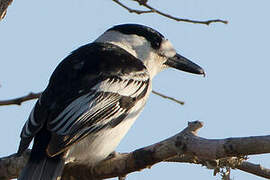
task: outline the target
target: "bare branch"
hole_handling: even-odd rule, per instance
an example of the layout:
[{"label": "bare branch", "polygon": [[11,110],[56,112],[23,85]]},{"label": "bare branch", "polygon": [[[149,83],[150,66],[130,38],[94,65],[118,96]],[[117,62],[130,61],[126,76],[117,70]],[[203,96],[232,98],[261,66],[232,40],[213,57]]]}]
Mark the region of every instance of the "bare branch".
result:
[{"label": "bare branch", "polygon": [[0,0],[0,21],[5,17],[7,10],[8,6],[11,5],[11,4],[13,0]]},{"label": "bare branch", "polygon": [[131,13],[142,14],[149,13],[153,13],[153,11],[151,10],[144,11],[140,10],[138,10],[130,8],[122,3],[118,0],[111,0],[113,1],[122,7],[127,10]]},{"label": "bare branch", "polygon": [[[229,22],[224,20],[218,19],[216,19],[204,21],[193,20],[175,17],[158,10],[147,4],[147,0],[132,0],[138,3],[142,6],[148,9],[149,10],[142,11],[144,10],[138,10],[131,8],[130,8],[122,3],[118,0],[111,0],[116,3],[122,7],[127,10],[131,13],[141,14],[150,13],[156,13],[167,18],[177,21],[192,23],[197,24],[202,24],[209,25],[212,23],[216,23],[218,22],[226,24]],[[0,0],[0,21],[5,17],[7,10],[8,6],[12,3],[13,0]]]},{"label": "bare branch", "polygon": [[269,179],[270,179],[270,169],[265,168],[258,164],[255,164],[245,161],[243,163],[239,164],[236,168],[249,173],[262,177]]},{"label": "bare branch", "polygon": [[41,94],[41,92],[37,93],[30,92],[29,94],[21,97],[8,100],[6,100],[0,101],[0,106],[9,105],[21,105],[22,102],[28,101],[34,99],[39,98],[39,97]]},{"label": "bare branch", "polygon": [[0,180],[7,180],[17,178],[21,170],[25,165],[27,162],[30,155],[30,151],[29,149],[25,151],[21,156],[17,156],[16,154],[12,154],[12,155],[6,157],[0,158]]},{"label": "bare branch", "polygon": [[[160,15],[176,21],[189,22],[187,23],[201,24],[210,25],[211,23],[215,23],[219,22],[221,23],[228,24],[228,21],[217,19],[210,20],[204,21],[192,20],[188,19],[178,18],[162,12],[156,9],[145,3],[146,4],[140,4],[143,6],[149,9],[150,10],[151,10]],[[134,0],[136,1],[138,0]]]},{"label": "bare branch", "polygon": [[181,105],[184,105],[184,102],[171,97],[167,96],[156,91],[152,90],[152,93],[157,95],[163,98],[168,99],[177,103]]},{"label": "bare branch", "polygon": [[225,158],[217,160],[210,160],[198,159],[198,157],[189,154],[185,154],[185,155],[176,156],[172,158],[166,160],[166,162],[177,162],[186,163],[199,164],[205,166],[209,169],[215,169],[215,174],[213,175],[216,175],[216,173],[220,172],[220,168],[223,168],[227,166],[231,167],[233,169],[238,169],[243,171],[249,173],[262,177],[270,179],[270,169],[268,169],[258,164],[256,164],[246,161],[248,159],[244,157],[237,157]]},{"label": "bare branch", "polygon": [[131,13],[141,14],[150,13],[155,13],[167,18],[170,19],[180,22],[186,22],[190,23],[199,24],[209,25],[212,23],[219,23],[228,24],[228,21],[219,19],[208,20],[204,21],[193,20],[181,18],[176,17],[169,14],[163,12],[159,10],[154,8],[148,4],[146,0],[132,0],[138,3],[140,5],[148,9],[144,11],[131,8],[125,5],[118,0],[111,0],[116,3],[122,7],[127,10]]},{"label": "bare branch", "polygon": [[[42,92],[35,93],[31,92],[29,94],[24,96],[8,100],[6,100],[0,101],[0,106],[11,105],[21,105],[22,102],[23,104],[23,102],[39,98]],[[171,100],[179,104],[184,105],[184,102],[168,96],[160,93],[156,91],[153,90],[152,92],[157,95],[163,98]]]},{"label": "bare branch", "polygon": [[[197,164],[202,164],[213,169],[224,167],[228,167],[237,168],[252,173],[255,171],[259,172],[257,175],[270,178],[269,170],[261,167],[255,166],[257,169],[256,171],[252,166],[248,166],[254,170],[247,170],[240,164],[246,164],[243,157],[246,155],[268,153],[270,152],[270,136],[260,136],[236,138],[218,139],[207,139],[199,137],[196,134],[199,128],[203,126],[202,122],[197,121],[189,123],[188,127],[179,133],[163,141],[134,151],[130,153],[119,154],[114,157],[105,160],[93,167],[89,167],[88,163],[80,164],[80,162],[69,162],[65,167],[63,175],[63,179],[66,180],[76,179],[85,180],[91,178],[99,178],[122,177],[129,173],[151,167],[152,165],[163,161],[176,162],[178,157],[178,162],[189,162]],[[17,177],[19,171],[24,165],[25,161],[21,161],[22,165],[17,165],[18,159],[19,157],[12,156],[0,159],[0,178],[15,178],[14,174],[11,175],[5,172],[11,171],[10,168],[17,168],[17,170],[13,170]],[[29,152],[25,152],[24,158],[28,157]],[[15,165],[11,163],[10,162],[16,163]],[[7,165],[12,164],[12,167]]]},{"label": "bare branch", "polygon": [[[179,18],[163,12],[159,10],[154,8],[148,4],[147,5],[147,0],[132,0],[136,2],[140,5],[150,10],[148,11],[151,12],[156,13],[169,19],[170,19],[180,22],[185,22],[189,23],[198,24],[210,25],[212,23],[219,23],[228,24],[228,21],[219,19],[208,20],[204,21],[193,20],[181,18]],[[136,13],[139,14],[143,14],[141,13]],[[130,8],[126,8],[124,9],[128,9]],[[114,0],[112,0],[114,1],[116,1]],[[119,0],[116,0],[117,1]]]}]

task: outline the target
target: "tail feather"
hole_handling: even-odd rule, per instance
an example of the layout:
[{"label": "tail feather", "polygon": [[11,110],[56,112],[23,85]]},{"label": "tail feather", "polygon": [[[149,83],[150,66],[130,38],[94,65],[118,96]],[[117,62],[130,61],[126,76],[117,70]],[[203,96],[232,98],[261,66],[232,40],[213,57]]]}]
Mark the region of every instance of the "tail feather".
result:
[{"label": "tail feather", "polygon": [[65,161],[64,160],[62,157],[62,155],[60,155],[53,157],[49,157],[46,155],[36,159],[34,155],[33,157],[32,154],[27,164],[22,171],[19,176],[18,180],[56,180],[58,176],[61,176]]},{"label": "tail feather", "polygon": [[[22,170],[18,179],[19,180],[56,180],[58,176],[61,176],[63,168],[65,163],[65,158],[64,160],[65,151],[61,154],[51,157],[47,155],[46,150],[50,141],[51,137],[51,132],[50,132],[46,129],[45,125],[36,135],[34,138],[34,141],[30,157],[26,165],[23,170]],[[25,149],[23,145],[25,144],[23,143],[29,144],[29,139],[22,138],[21,143],[19,150],[19,154],[21,151]]]}]

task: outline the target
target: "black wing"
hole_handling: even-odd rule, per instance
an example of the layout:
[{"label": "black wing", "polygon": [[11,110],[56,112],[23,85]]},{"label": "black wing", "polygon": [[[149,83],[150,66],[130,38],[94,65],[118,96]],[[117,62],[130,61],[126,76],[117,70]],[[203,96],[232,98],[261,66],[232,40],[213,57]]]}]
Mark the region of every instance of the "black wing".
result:
[{"label": "black wing", "polygon": [[62,61],[55,70],[46,89],[42,94],[32,111],[28,120],[25,124],[21,133],[21,140],[20,147],[18,152],[23,152],[28,146],[32,139],[42,128],[46,128],[50,134],[46,148],[48,155],[53,156],[62,152],[69,146],[83,138],[87,135],[103,128],[113,127],[117,125],[125,118],[136,102],[145,96],[149,88],[149,75],[146,68],[141,61],[137,59],[124,50],[114,45],[106,43],[92,43],[79,48]]}]

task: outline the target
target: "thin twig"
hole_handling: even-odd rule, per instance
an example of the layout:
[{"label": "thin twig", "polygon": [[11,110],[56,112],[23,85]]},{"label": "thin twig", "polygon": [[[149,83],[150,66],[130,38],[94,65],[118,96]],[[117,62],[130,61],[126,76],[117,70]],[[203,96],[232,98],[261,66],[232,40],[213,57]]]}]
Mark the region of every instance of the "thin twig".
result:
[{"label": "thin twig", "polygon": [[7,12],[7,9],[10,4],[11,6],[11,4],[13,0],[0,0],[0,21],[4,18]]},{"label": "thin twig", "polygon": [[0,106],[9,105],[21,105],[22,102],[28,101],[30,100],[39,98],[39,97],[41,94],[41,92],[37,93],[30,92],[29,94],[21,97],[8,100],[6,100],[0,101]]},{"label": "thin twig", "polygon": [[184,105],[184,102],[171,97],[167,96],[156,91],[152,90],[152,93],[157,95],[163,98],[168,99],[177,103],[181,105]]},{"label": "thin twig", "polygon": [[[225,166],[231,167],[233,169],[238,169],[243,171],[249,173],[262,177],[269,179],[270,179],[270,169],[264,167],[258,164],[255,164],[251,162],[249,162],[241,158],[233,157],[223,159],[221,165],[219,160],[212,160],[213,163],[212,163],[207,160],[203,159],[199,159],[197,156],[189,154],[185,154],[183,155],[177,156],[167,159],[166,162],[177,162],[184,163],[201,164],[199,165],[205,166],[209,169],[215,169],[215,171],[217,167],[220,166],[224,167]],[[209,166],[210,163],[214,166],[212,168],[210,167]],[[219,169],[218,171],[213,175],[216,175],[216,173],[219,173]],[[216,165],[214,161],[218,162],[216,163]]]},{"label": "thin twig", "polygon": [[245,161],[240,164],[241,165],[236,166],[237,169],[250,173],[254,174],[255,175],[269,179],[270,179],[270,169],[264,167],[258,164],[254,164],[250,162],[246,161]]},{"label": "thin twig", "polygon": [[199,24],[210,25],[211,23],[215,23],[220,22],[218,23],[228,24],[228,21],[219,19],[208,20],[204,21],[192,20],[188,19],[180,18],[173,16],[170,15],[160,11],[147,4],[147,1],[137,0],[132,0],[138,3],[142,6],[148,9],[153,12],[170,19],[181,22],[186,22],[190,23]]},{"label": "thin twig", "polygon": [[[23,102],[39,98],[39,96],[40,96],[42,92],[35,93],[31,92],[29,94],[24,96],[8,100],[6,100],[0,101],[0,106],[11,105],[21,105],[22,102],[23,104]],[[171,100],[179,104],[184,105],[184,102],[171,97],[167,96],[156,91],[151,91],[155,94],[162,97],[163,98]]]},{"label": "thin twig", "polygon": [[138,10],[130,8],[122,3],[118,0],[111,0],[116,3],[122,7],[127,10],[131,13],[142,14],[148,13],[152,13],[155,11],[149,10],[145,11],[141,10]]},{"label": "thin twig", "polygon": [[159,15],[166,17],[170,19],[172,19],[176,21],[188,22],[189,23],[200,24],[211,25],[209,24],[219,22],[221,23],[228,24],[228,21],[217,19],[210,20],[204,21],[192,20],[188,19],[178,18],[162,12],[152,7],[147,4],[143,4],[141,5],[157,13],[157,14],[161,14]]}]

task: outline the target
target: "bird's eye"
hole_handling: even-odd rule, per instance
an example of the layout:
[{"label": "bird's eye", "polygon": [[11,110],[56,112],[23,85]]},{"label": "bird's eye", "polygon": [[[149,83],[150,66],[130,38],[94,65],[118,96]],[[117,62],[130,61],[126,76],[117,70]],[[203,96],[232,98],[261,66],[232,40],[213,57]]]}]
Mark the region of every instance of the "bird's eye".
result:
[{"label": "bird's eye", "polygon": [[176,52],[173,48],[169,49],[164,49],[159,52],[159,55],[163,57],[169,58],[175,56]]},{"label": "bird's eye", "polygon": [[169,57],[173,57],[176,53],[176,52],[172,45],[170,41],[166,39],[166,40],[163,41],[160,49],[160,55],[168,58]]},{"label": "bird's eye", "polygon": [[165,58],[166,57],[167,57],[165,53],[163,52],[165,51],[161,51],[157,53],[159,54],[158,55]]}]

